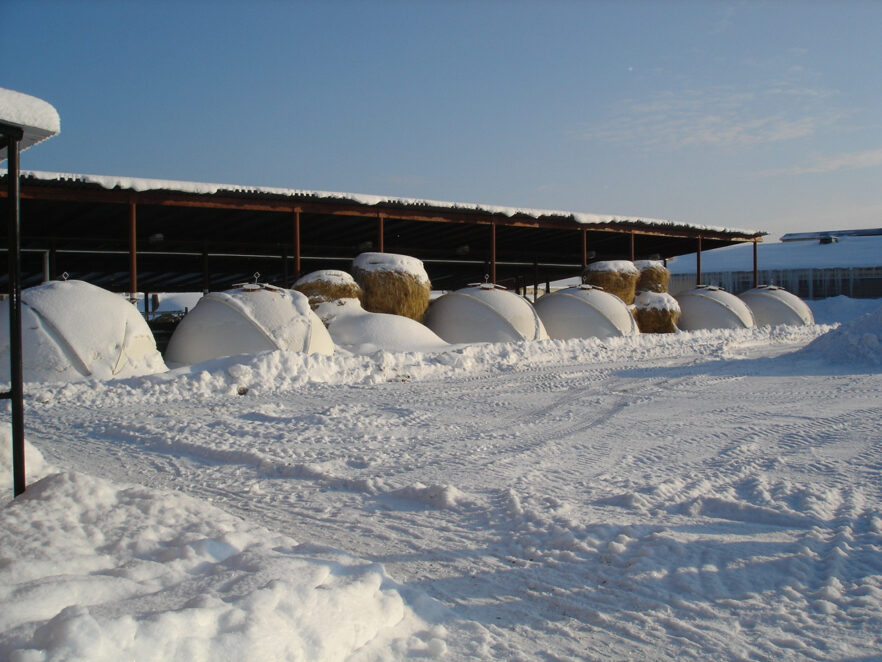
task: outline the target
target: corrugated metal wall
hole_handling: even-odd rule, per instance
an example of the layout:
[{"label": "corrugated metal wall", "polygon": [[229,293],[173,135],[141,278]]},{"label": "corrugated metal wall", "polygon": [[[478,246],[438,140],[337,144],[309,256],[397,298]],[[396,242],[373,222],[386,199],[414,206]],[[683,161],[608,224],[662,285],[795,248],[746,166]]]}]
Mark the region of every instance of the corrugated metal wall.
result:
[{"label": "corrugated metal wall", "polygon": [[[842,295],[854,298],[882,298],[882,267],[861,268],[790,269],[759,270],[759,283],[779,286],[804,299],[819,299]],[[736,272],[702,272],[702,284],[719,286],[737,295],[753,286],[753,271],[740,271]],[[695,274],[672,274],[669,284],[669,291],[674,294],[693,288],[696,283]]]}]

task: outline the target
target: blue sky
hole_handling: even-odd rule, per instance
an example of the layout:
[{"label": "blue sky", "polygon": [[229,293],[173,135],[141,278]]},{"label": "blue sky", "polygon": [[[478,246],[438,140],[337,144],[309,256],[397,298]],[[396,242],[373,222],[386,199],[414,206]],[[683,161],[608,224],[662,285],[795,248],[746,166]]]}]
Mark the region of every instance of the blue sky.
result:
[{"label": "blue sky", "polygon": [[90,2],[0,1],[0,14],[21,30],[3,32],[0,60],[6,63],[0,85],[46,99],[61,113],[62,134],[22,155],[23,168],[353,192],[652,217],[769,231],[771,239],[790,231],[882,226],[882,2],[663,2],[457,2]]}]

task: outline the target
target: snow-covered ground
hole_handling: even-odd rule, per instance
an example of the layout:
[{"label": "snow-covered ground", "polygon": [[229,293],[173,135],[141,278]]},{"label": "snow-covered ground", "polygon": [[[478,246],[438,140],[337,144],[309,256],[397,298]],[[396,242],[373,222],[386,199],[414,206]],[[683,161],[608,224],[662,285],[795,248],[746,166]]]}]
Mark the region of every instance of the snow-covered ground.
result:
[{"label": "snow-covered ground", "polygon": [[[842,326],[789,327],[618,338],[461,346],[438,352],[311,355],[271,352],[122,380],[28,385],[26,408],[31,484],[26,494],[0,509],[0,659],[31,660],[546,659],[877,659],[882,646],[882,428],[882,301],[867,315]],[[0,486],[11,495],[7,457]]]}]

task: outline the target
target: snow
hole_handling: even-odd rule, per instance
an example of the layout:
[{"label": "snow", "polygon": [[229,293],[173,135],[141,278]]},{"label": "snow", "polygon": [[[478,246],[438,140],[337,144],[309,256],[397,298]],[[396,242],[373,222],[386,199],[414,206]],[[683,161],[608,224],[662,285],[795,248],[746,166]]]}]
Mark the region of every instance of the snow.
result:
[{"label": "snow", "polygon": [[874,299],[855,299],[839,295],[841,296],[805,301],[812,311],[814,319],[817,324],[832,324],[851,321],[877,309],[882,304],[882,300]]},{"label": "snow", "polygon": [[327,326],[331,338],[336,346],[358,354],[371,354],[378,351],[417,352],[428,352],[446,349],[450,346],[427,327],[409,318],[393,314],[366,312],[357,299],[342,299],[334,301],[321,303],[316,310],[316,314]]},{"label": "snow", "polygon": [[680,312],[680,307],[676,299],[669,294],[644,291],[636,295],[634,305],[638,308],[646,310],[657,310],[671,312]]},{"label": "snow", "polygon": [[[878,418],[882,372],[866,339],[882,335],[882,301],[876,312],[853,323],[639,335],[629,338],[552,340],[459,346],[436,352],[313,355],[280,351],[212,361],[159,375],[25,386],[30,485],[26,494],[0,507],[0,594],[7,608],[0,615],[0,658],[13,660],[402,659],[608,659],[683,660],[875,659],[882,645],[882,499]],[[7,457],[0,478],[10,497]]]},{"label": "snow", "polygon": [[341,286],[349,285],[356,282],[349,273],[339,270],[317,270],[301,277],[295,282],[293,287],[296,288],[301,285],[319,282]]},{"label": "snow", "polygon": [[368,252],[359,254],[353,261],[353,269],[358,269],[367,272],[398,272],[412,276],[421,282],[428,283],[429,279],[423,264],[419,259],[404,255],[397,254]]},{"label": "snow", "polygon": [[[46,381],[94,378],[126,377],[165,371],[166,367],[158,351],[151,331],[134,306],[122,297],[82,281],[51,281],[22,291],[22,344],[24,377],[30,381]],[[9,301],[0,301],[0,380],[9,380]]]},{"label": "snow", "polygon": [[[847,236],[834,243],[804,242],[760,243],[757,247],[757,258],[759,269],[764,270],[778,269],[862,268],[882,266],[882,236],[853,237]],[[753,251],[751,242],[702,252],[702,269],[703,273],[753,270]],[[694,274],[696,269],[695,253],[668,260],[668,268],[672,274]]]},{"label": "snow", "polygon": [[[60,132],[60,118],[55,108],[50,104],[38,98],[19,92],[0,87],[0,122],[17,126],[24,129],[24,135],[19,145],[20,149],[25,149]],[[5,145],[0,151],[0,160],[7,158]]]},{"label": "snow", "polygon": [[625,260],[612,260],[608,261],[597,261],[588,264],[586,268],[588,271],[601,272],[612,272],[630,274],[639,274],[639,270],[633,262]]},{"label": "snow", "polygon": [[737,229],[688,223],[637,216],[583,213],[558,210],[544,210],[473,203],[451,202],[421,199],[269,187],[177,181],[102,175],[95,175],[37,171],[22,171],[23,176],[44,181],[65,181],[96,185],[108,189],[120,189],[138,192],[162,190],[198,194],[247,193],[348,201],[371,206],[384,205],[475,211],[508,216],[523,215],[538,219],[543,217],[570,218],[578,223],[589,225],[631,224],[657,228],[683,228],[716,232],[733,232],[747,236],[764,235],[762,231],[750,229]]}]

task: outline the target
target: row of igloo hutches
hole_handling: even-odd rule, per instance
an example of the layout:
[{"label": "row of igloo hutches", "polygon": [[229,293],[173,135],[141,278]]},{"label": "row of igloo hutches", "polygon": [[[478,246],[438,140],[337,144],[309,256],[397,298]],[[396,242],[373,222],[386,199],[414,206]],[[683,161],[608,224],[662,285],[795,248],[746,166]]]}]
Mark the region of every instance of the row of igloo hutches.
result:
[{"label": "row of igloo hutches", "polygon": [[765,233],[634,217],[599,215],[300,190],[25,171],[21,180],[22,251],[23,285],[28,287],[64,274],[119,292],[218,291],[259,274],[261,281],[288,288],[300,275],[320,269],[346,269],[356,255],[370,251],[408,255],[423,261],[435,289],[452,290],[471,283],[488,281],[516,289],[578,274],[590,262],[597,260],[663,259],[738,243],[761,241]]}]

